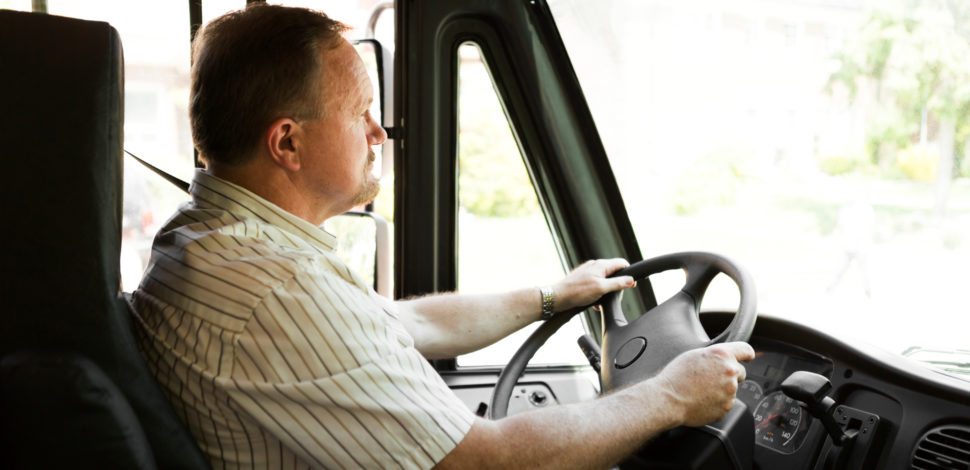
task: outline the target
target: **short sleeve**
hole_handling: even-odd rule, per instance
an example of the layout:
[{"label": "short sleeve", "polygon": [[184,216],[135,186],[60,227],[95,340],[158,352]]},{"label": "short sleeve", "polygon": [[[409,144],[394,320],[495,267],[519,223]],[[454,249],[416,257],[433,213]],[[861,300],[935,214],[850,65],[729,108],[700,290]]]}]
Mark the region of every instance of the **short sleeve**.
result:
[{"label": "short sleeve", "polygon": [[332,272],[322,270],[301,273],[266,296],[236,342],[233,366],[230,374],[216,378],[217,384],[242,411],[311,466],[329,468],[429,468],[446,456],[468,432],[475,418],[416,349],[397,317],[386,312],[386,304]]}]

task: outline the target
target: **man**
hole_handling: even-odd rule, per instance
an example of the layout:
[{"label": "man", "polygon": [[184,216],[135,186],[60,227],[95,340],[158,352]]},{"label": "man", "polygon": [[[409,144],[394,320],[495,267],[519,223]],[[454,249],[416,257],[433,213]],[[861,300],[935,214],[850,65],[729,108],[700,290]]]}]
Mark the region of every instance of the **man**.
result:
[{"label": "man", "polygon": [[[192,186],[193,201],[180,209],[157,235],[149,270],[133,298],[142,352],[181,416],[215,466],[274,468],[466,468],[605,467],[620,460],[657,433],[680,424],[701,425],[724,415],[745,372],[738,361],[754,357],[747,344],[726,344],[681,355],[655,378],[588,403],[542,409],[493,422],[475,417],[431,368],[425,358],[451,357],[481,348],[540,318],[544,298],[533,288],[492,296],[443,295],[393,302],[378,295],[332,253],[336,238],[318,228],[325,220],[377,196],[378,182],[369,170],[375,157],[370,147],[385,141],[385,132],[369,113],[373,90],[356,50],[340,36],[346,27],[319,13],[264,4],[218,18],[201,30],[194,44],[191,105],[193,135],[206,169],[196,173]],[[621,260],[600,260],[584,264],[549,289],[556,311],[592,303],[605,293],[634,285],[631,277],[606,278],[627,263]]]}]

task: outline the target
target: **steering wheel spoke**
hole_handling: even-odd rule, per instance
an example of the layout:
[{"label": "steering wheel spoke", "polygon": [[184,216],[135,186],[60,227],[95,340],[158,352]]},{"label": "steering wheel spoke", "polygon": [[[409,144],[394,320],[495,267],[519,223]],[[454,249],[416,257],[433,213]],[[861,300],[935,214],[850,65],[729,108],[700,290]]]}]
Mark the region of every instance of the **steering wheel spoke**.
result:
[{"label": "steering wheel spoke", "polygon": [[711,282],[721,272],[717,269],[707,264],[692,263],[685,266],[686,278],[682,291],[690,295],[696,300],[698,307]]}]

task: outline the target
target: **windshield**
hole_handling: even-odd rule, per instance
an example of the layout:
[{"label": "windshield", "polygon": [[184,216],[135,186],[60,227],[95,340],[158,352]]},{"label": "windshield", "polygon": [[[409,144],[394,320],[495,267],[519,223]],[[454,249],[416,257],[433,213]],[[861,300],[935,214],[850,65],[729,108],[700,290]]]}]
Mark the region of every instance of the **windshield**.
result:
[{"label": "windshield", "polygon": [[[914,346],[937,350],[968,349],[970,227],[970,2],[935,1],[793,0],[721,2],[667,0],[590,2],[583,0],[550,0],[550,5],[606,148],[644,257],[687,250],[718,251],[746,265],[757,281],[759,310],[851,339],[859,339],[899,354]],[[704,310],[736,309],[736,288],[713,288],[704,302]]]}]

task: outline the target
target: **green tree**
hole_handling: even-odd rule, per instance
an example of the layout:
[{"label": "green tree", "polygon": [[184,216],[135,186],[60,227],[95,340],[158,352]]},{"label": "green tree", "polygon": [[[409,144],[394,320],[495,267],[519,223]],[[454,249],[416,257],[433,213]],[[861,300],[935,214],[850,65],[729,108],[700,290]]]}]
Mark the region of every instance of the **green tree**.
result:
[{"label": "green tree", "polygon": [[828,87],[846,86],[851,100],[855,98],[861,85],[874,88],[875,102],[874,114],[891,117],[876,120],[867,137],[870,156],[874,161],[886,165],[886,155],[895,155],[898,150],[916,146],[924,149],[928,143],[930,131],[934,127],[939,156],[936,160],[936,211],[943,213],[952,178],[960,176],[956,158],[966,159],[970,140],[970,19],[970,9],[965,2],[954,0],[936,0],[924,1],[908,0],[897,10],[875,10],[865,24],[837,56],[841,66],[829,77]]},{"label": "green tree", "polygon": [[459,188],[460,205],[471,214],[483,217],[519,217],[532,215],[539,212],[538,200],[510,126],[477,47],[465,44],[462,48],[462,64],[459,103]]}]

